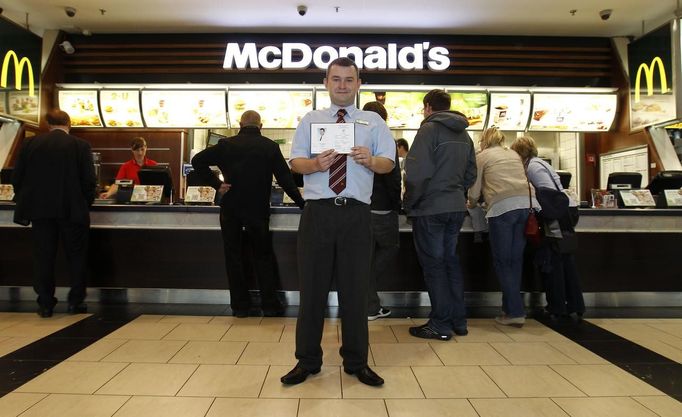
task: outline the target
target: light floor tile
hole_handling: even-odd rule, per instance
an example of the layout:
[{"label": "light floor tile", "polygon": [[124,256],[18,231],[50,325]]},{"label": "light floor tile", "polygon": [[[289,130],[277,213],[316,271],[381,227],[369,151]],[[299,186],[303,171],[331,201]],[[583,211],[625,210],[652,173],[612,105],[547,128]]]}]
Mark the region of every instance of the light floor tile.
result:
[{"label": "light floor tile", "polygon": [[40,339],[40,337],[6,337],[5,340],[0,342],[0,357],[4,356],[15,351],[36,341]]},{"label": "light floor tile", "polygon": [[666,396],[648,396],[646,397],[634,397],[635,400],[661,417],[678,417],[682,416],[682,403],[673,398]]},{"label": "light floor tile", "polygon": [[193,323],[181,323],[162,339],[167,340],[191,340],[214,341],[220,340],[228,330],[230,326],[229,324],[215,324]]},{"label": "light floor tile", "polygon": [[178,393],[178,396],[230,397],[253,398],[257,398],[268,370],[268,366],[224,365],[200,365],[197,370]]},{"label": "light floor tile", "polygon": [[538,365],[525,365],[521,366],[483,366],[482,368],[503,391],[510,397],[529,397],[534,398],[557,397],[577,397],[584,396],[584,393],[567,381],[548,366]]},{"label": "light floor tile", "polygon": [[166,363],[188,342],[182,341],[149,340],[130,340],[102,359],[103,362],[160,363]]},{"label": "light floor tile", "polygon": [[631,398],[623,397],[614,397],[610,398],[558,398],[553,400],[572,417],[658,417],[658,416]]},{"label": "light floor tile", "polygon": [[0,417],[15,417],[17,416],[47,396],[46,394],[39,394],[19,393],[13,392],[0,397]]},{"label": "light floor tile", "polygon": [[509,342],[513,341],[511,338],[492,324],[480,325],[482,324],[468,325],[468,335],[463,337],[455,336],[455,340],[459,343],[470,343],[493,342]]},{"label": "light floor tile", "polygon": [[[330,344],[339,343],[339,326],[332,324],[325,324],[323,329],[322,342],[324,344]],[[287,324],[284,329],[284,331],[280,340],[282,342],[295,342],[296,332],[296,325]]]},{"label": "light floor tile", "polygon": [[550,345],[579,364],[609,364],[609,362],[585,348],[572,341],[564,342],[560,342],[546,342]]},{"label": "light floor tile", "polygon": [[130,398],[127,396],[104,396],[82,395],[74,395],[54,394],[49,396],[25,412],[21,417],[110,417]]},{"label": "light floor tile", "polygon": [[232,324],[245,325],[260,325],[263,318],[261,317],[252,317],[240,318],[233,316],[215,316],[208,324],[227,324],[234,325]]},{"label": "light floor tile", "polygon": [[340,368],[335,366],[323,366],[320,373],[308,377],[305,382],[295,385],[285,385],[281,383],[280,378],[289,372],[292,368],[288,366],[271,366],[268,373],[260,395],[261,398],[341,398],[341,385]]},{"label": "light floor tile", "polygon": [[394,343],[398,341],[395,335],[393,330],[393,326],[368,326],[369,342],[370,344],[379,343]]},{"label": "light floor tile", "polygon": [[481,417],[569,417],[566,413],[549,398],[507,398],[505,399],[470,399],[471,403]]},{"label": "light floor tile", "polygon": [[487,375],[477,366],[450,366],[446,367],[412,367],[422,389],[427,398],[491,398],[504,397],[503,393]]},{"label": "light floor tile", "polygon": [[196,369],[197,365],[167,364],[152,364],[142,363],[138,364],[132,363],[95,393],[97,394],[120,395],[145,395],[174,396]]},{"label": "light floor tile", "polygon": [[131,339],[154,340],[160,340],[174,329],[177,325],[177,323],[158,323],[146,322],[132,322],[125,325],[106,336],[106,338],[113,339]]},{"label": "light floor tile", "polygon": [[290,417],[297,417],[299,403],[299,399],[254,399],[232,398],[216,398],[206,417]]},{"label": "light floor tile", "polygon": [[199,316],[177,315],[167,315],[160,319],[158,323],[178,323],[201,324],[207,324],[215,317],[211,316]]},{"label": "light floor tile", "polygon": [[95,362],[100,360],[105,357],[128,341],[124,339],[101,339],[68,358],[67,361]]},{"label": "light floor tile", "polygon": [[665,332],[675,336],[682,339],[682,323],[653,323],[649,326]]},{"label": "light floor tile", "polygon": [[677,349],[682,350],[682,339],[678,340],[680,341],[674,340],[668,340],[662,341],[665,343]]},{"label": "light floor tile", "polygon": [[393,318],[390,317],[386,318],[382,318],[371,321],[368,321],[368,326],[396,326],[400,325],[409,326],[414,326],[415,322],[409,318]]},{"label": "light floor tile", "polygon": [[510,343],[491,343],[491,346],[508,360],[512,365],[572,364],[577,363],[545,342],[512,342]]},{"label": "light floor tile", "polygon": [[31,337],[36,338],[42,338],[47,336],[68,326],[69,324],[60,322],[53,315],[53,318],[43,319],[45,321],[23,321],[0,330],[0,336],[13,337],[27,338]]},{"label": "light floor tile", "polygon": [[295,353],[295,343],[291,342],[249,342],[239,360],[239,365],[275,365],[292,366],[296,364],[297,360],[294,355]]},{"label": "light floor tile", "polygon": [[496,327],[516,342],[532,342],[555,341],[570,341],[560,334],[549,328],[536,322],[535,320],[527,320],[527,321],[523,328],[517,328],[510,326],[496,325]]},{"label": "light floor tile", "polygon": [[150,323],[156,323],[160,321],[161,319],[165,317],[165,315],[164,315],[143,314],[133,320],[132,322],[137,323],[145,322]]},{"label": "light floor tile", "polygon": [[388,417],[385,404],[380,400],[359,400],[345,399],[341,400],[333,399],[301,399],[298,417],[346,417],[350,416],[357,417]]},{"label": "light floor tile", "polygon": [[260,324],[266,325],[272,325],[276,324],[281,325],[296,325],[298,319],[295,317],[263,317]]},{"label": "light floor tile", "polygon": [[[356,376],[341,372],[342,378],[341,378],[343,398],[424,398],[424,395],[412,371],[409,367],[377,367],[371,368],[386,381],[383,386],[375,387],[368,386],[360,382]],[[440,369],[435,367],[430,367],[430,369]]]},{"label": "light floor tile", "polygon": [[446,366],[467,365],[509,365],[508,361],[487,343],[449,343],[431,342],[431,346]]},{"label": "light floor tile", "polygon": [[77,362],[76,362],[63,362],[33,379],[20,387],[15,391],[20,392],[55,393],[74,394],[92,394],[128,365],[124,363]]},{"label": "light floor tile", "polygon": [[634,342],[654,352],[678,363],[682,363],[682,349],[679,349],[673,346],[671,346],[670,341],[652,340],[641,340],[641,339]]},{"label": "light floor tile", "polygon": [[612,324],[602,325],[601,327],[624,338],[635,342],[640,341],[656,340],[663,341],[677,341],[679,338],[671,334],[653,327],[649,324],[622,324]]},{"label": "light floor tile", "polygon": [[276,342],[280,341],[284,327],[283,325],[260,325],[256,326],[252,325],[248,325],[234,324],[221,339],[223,341],[272,342]]},{"label": "light floor tile", "polygon": [[170,363],[201,364],[219,364],[232,365],[236,364],[241,355],[247,345],[247,342],[230,342],[208,341],[190,341],[168,361]]},{"label": "light floor tile", "polygon": [[134,396],[112,417],[137,417],[141,416],[148,417],[204,417],[209,408],[213,402],[213,398],[190,398],[168,397],[156,397]]},{"label": "light floor tile", "polygon": [[662,392],[627,372],[613,365],[552,365],[553,369],[579,388],[589,396],[610,396],[663,395]]},{"label": "light floor tile", "polygon": [[376,365],[381,366],[442,366],[443,364],[429,344],[430,343],[404,343],[400,344],[396,343],[379,343],[371,344],[370,348]]},{"label": "light floor tile", "polygon": [[423,416],[434,417],[479,417],[469,402],[463,399],[387,399],[386,404],[390,417],[419,417]]}]

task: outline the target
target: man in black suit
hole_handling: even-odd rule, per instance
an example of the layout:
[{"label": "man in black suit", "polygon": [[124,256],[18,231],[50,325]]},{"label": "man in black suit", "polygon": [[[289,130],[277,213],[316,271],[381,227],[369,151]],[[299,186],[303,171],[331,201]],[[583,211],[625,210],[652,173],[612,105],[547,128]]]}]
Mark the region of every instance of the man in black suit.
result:
[{"label": "man in black suit", "polygon": [[[262,126],[260,114],[248,109],[241,116],[239,133],[235,136],[220,140],[217,145],[206,149],[194,156],[191,163],[198,175],[222,194],[220,220],[233,315],[240,317],[248,316],[251,305],[248,282],[245,276],[242,258],[242,230],[246,230],[253,254],[253,261],[259,283],[262,309],[265,316],[283,316],[284,308],[276,293],[279,285],[275,269],[276,265],[269,228],[271,190],[273,173],[278,183],[301,209],[305,204],[286,162],[277,144],[259,133]],[[209,166],[218,165],[224,178],[224,183],[212,173]]]},{"label": "man in black suit", "polygon": [[89,208],[95,198],[96,180],[91,148],[86,141],[69,134],[71,124],[69,114],[56,108],[46,115],[49,131],[30,140],[23,146],[14,169],[12,182],[15,190],[15,219],[32,222],[33,252],[34,262],[33,269],[34,289],[38,296],[38,314],[42,317],[51,317],[57,300],[54,296],[55,288],[54,266],[58,242],[61,237],[70,272],[71,287],[68,297],[68,313],[86,313],[87,307],[84,303],[87,280],[87,253],[89,237]]}]

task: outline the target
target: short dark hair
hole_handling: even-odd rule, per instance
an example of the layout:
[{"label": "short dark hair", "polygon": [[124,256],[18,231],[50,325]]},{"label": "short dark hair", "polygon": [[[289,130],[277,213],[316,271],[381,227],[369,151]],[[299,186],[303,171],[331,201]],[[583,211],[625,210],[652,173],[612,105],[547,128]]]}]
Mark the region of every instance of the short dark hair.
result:
[{"label": "short dark hair", "polygon": [[400,139],[396,139],[396,144],[398,148],[404,148],[405,150],[405,151],[409,152],[409,144],[406,139],[402,138],[398,138]]},{"label": "short dark hair", "polygon": [[357,77],[359,78],[359,69],[356,63],[351,59],[347,57],[340,57],[330,62],[326,70],[326,75],[324,76],[328,76],[331,67],[335,66],[346,67],[353,67],[355,68]]},{"label": "short dark hair", "polygon": [[47,113],[46,118],[48,125],[53,126],[70,126],[71,122],[69,114],[59,109],[53,109]]},{"label": "short dark hair", "polygon": [[387,121],[388,116],[387,111],[384,105],[381,103],[377,101],[367,102],[363,107],[362,110],[367,111],[371,111],[376,113],[385,121]]},{"label": "short dark hair", "polygon": [[429,105],[433,111],[437,111],[450,110],[451,104],[451,99],[450,95],[441,89],[433,89],[426,94],[423,100],[424,106]]},{"label": "short dark hair", "polygon": [[130,144],[132,150],[137,150],[143,147],[147,147],[146,140],[142,137],[136,137],[134,138],[133,138]]}]

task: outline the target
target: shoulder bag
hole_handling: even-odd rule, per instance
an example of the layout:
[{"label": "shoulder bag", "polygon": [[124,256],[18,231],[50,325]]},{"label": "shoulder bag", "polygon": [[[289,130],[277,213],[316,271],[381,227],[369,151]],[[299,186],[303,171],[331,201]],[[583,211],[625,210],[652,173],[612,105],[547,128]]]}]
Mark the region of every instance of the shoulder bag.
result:
[{"label": "shoulder bag", "polygon": [[558,220],[563,218],[568,215],[569,199],[568,197],[556,183],[550,170],[545,165],[540,163],[547,172],[555,187],[556,188],[536,187],[536,198],[540,205],[542,218],[549,220]]},{"label": "shoulder bag", "polygon": [[527,219],[524,231],[525,236],[528,242],[534,246],[539,245],[542,239],[542,232],[535,210],[531,207],[533,206],[532,201],[530,183],[527,178],[528,189],[529,199],[529,215]]}]

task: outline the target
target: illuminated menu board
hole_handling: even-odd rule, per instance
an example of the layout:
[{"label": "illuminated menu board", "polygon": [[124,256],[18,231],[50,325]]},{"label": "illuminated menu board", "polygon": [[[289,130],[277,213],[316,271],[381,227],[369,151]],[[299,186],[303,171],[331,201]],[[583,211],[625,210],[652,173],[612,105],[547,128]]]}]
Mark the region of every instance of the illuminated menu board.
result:
[{"label": "illuminated menu board", "polygon": [[274,90],[229,90],[228,95],[228,103],[231,128],[239,128],[239,120],[243,112],[247,110],[256,110],[260,115],[264,128],[296,128],[299,122],[305,114],[313,109],[313,95],[312,90],[296,91]]},{"label": "illuminated menu board", "polygon": [[[388,114],[387,125],[392,129],[418,129],[423,119],[423,99],[427,92],[403,91],[385,91],[384,105]],[[369,91],[360,91],[360,103],[359,107],[362,108],[367,102],[378,101],[377,92]]]},{"label": "illuminated menu board", "polygon": [[319,109],[328,108],[331,106],[331,100],[329,94],[327,90],[317,90],[315,94],[315,109]]},{"label": "illuminated menu board", "polygon": [[139,90],[100,90],[100,106],[102,110],[102,118],[106,127],[138,128],[143,126],[140,108],[139,99],[140,94]]},{"label": "illuminated menu board", "polygon": [[5,92],[0,92],[0,113],[3,113],[8,114],[6,104],[6,100],[7,96]]},{"label": "illuminated menu board", "polygon": [[490,93],[490,115],[487,122],[487,127],[494,126],[501,130],[512,131],[523,131],[527,126],[531,108],[531,97],[530,93]]},{"label": "illuminated menu board", "polygon": [[533,107],[529,130],[542,131],[567,131],[586,132],[609,131],[615,116],[617,104],[617,96],[613,94],[555,94],[535,93],[533,97]]},{"label": "illuminated menu board", "polygon": [[486,92],[449,92],[451,99],[451,109],[461,112],[467,117],[469,124],[468,130],[483,130],[485,124],[488,111],[488,98]]},{"label": "illuminated menu board", "polygon": [[58,94],[59,104],[59,108],[69,114],[72,127],[103,127],[99,112],[98,103],[97,90],[60,90]]},{"label": "illuminated menu board", "polygon": [[142,90],[142,113],[147,127],[158,128],[180,127],[195,128],[227,128],[225,97],[225,90]]},{"label": "illuminated menu board", "polygon": [[38,123],[39,103],[39,97],[36,95],[31,97],[28,93],[20,91],[10,91],[8,94],[8,106],[9,114],[17,118]]}]

